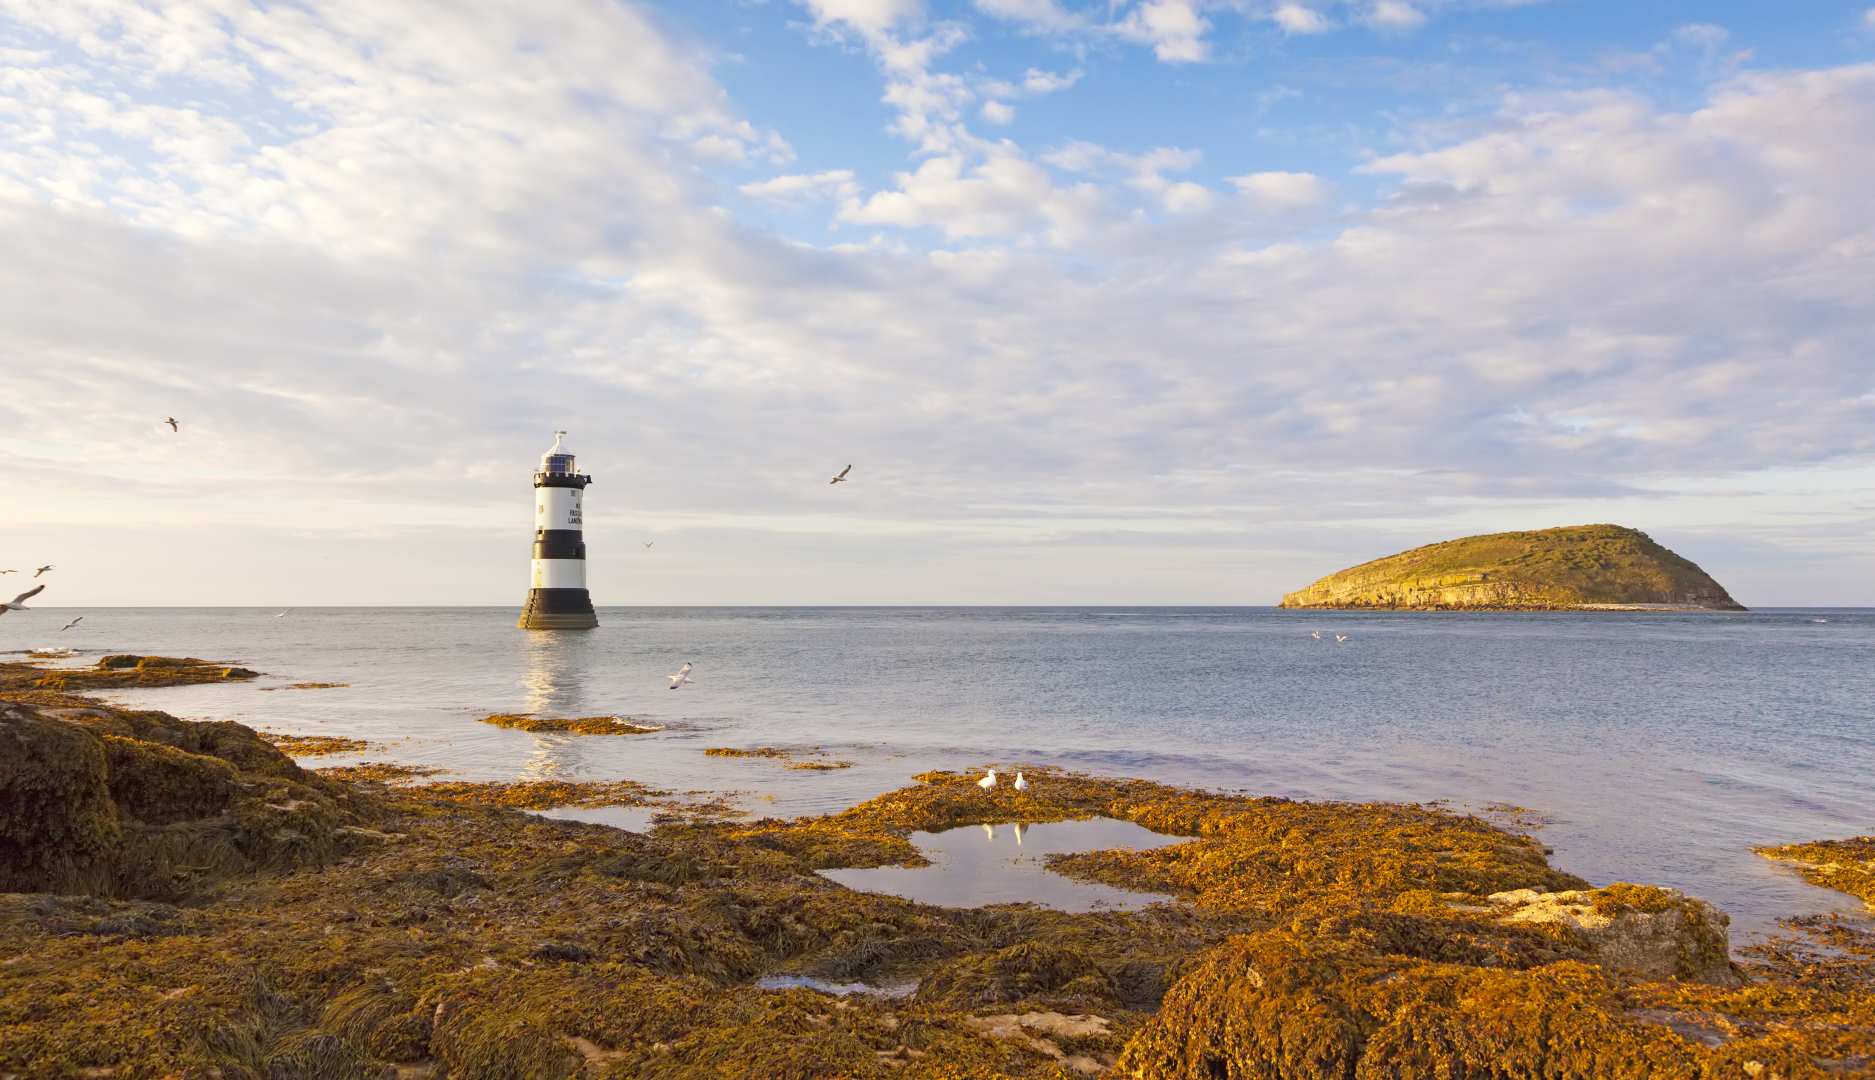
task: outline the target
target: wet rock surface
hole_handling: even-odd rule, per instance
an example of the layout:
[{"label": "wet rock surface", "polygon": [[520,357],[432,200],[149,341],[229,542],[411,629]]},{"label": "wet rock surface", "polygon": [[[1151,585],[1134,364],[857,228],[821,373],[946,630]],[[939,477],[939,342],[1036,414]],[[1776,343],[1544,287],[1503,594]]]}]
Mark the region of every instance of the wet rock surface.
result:
[{"label": "wet rock surface", "polygon": [[[1596,943],[1594,929],[1665,926],[1697,901],[1636,885],[1597,890],[1548,866],[1537,843],[1468,817],[1419,806],[1307,804],[1033,770],[1031,792],[978,790],[973,777],[941,772],[837,815],[789,821],[666,824],[644,835],[448,798],[448,791],[313,776],[239,724],[195,724],[69,698],[0,700],[0,955],[0,1076],[245,1077],[1137,1076],[1142,1077],[1784,1077],[1867,1074],[1875,1065],[1875,939],[1858,923],[1811,921],[1743,961],[1738,985],[1674,978]],[[1070,913],[1017,905],[958,910],[850,891],[820,877],[818,868],[916,863],[910,835],[964,824],[1071,820],[1109,816],[1186,839],[1166,848],[1071,855],[1056,871],[1183,897],[1142,911]],[[917,986],[908,996],[821,993],[808,983]],[[800,988],[764,989],[758,980],[782,972],[804,981]]]}]

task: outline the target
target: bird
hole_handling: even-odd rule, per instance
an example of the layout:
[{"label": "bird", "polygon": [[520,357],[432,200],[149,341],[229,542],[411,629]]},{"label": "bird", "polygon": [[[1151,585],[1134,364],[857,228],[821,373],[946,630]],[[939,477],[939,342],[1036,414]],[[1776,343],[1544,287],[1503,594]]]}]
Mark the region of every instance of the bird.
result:
[{"label": "bird", "polygon": [[1320,641],[1321,639],[1321,634],[1319,630],[1315,631],[1312,631],[1310,636],[1315,640]]},{"label": "bird", "polygon": [[83,620],[84,616],[78,616],[59,629],[61,633],[70,629]]},{"label": "bird", "polygon": [[689,674],[693,667],[692,662],[685,662],[678,672],[666,676],[671,680],[670,690],[677,690],[682,686],[691,682]]},{"label": "bird", "polygon": [[164,418],[166,419],[162,421],[172,428],[172,432],[179,432],[179,422],[172,416]]},{"label": "bird", "polygon": [[26,601],[37,595],[47,587],[43,584],[32,589],[19,594],[9,602],[0,606],[0,615],[7,611],[24,610]]},{"label": "bird", "polygon": [[643,547],[647,549],[651,548],[654,544],[654,541],[643,541]]},{"label": "bird", "polygon": [[18,571],[15,569],[5,569],[0,571],[0,575],[16,573]]},{"label": "bird", "polygon": [[1344,643],[1350,640],[1350,636],[1348,635],[1338,633],[1334,635],[1337,643]]},{"label": "bird", "polygon": [[50,564],[47,564],[36,569],[34,576],[36,578],[40,576],[44,573],[52,570],[56,567]]},{"label": "bird", "polygon": [[286,617],[289,613],[290,609],[274,614],[273,618],[277,619]]},{"label": "bird", "polygon": [[841,472],[832,478],[830,484],[836,484],[846,482],[846,478],[853,466],[849,463]]},{"label": "bird", "polygon": [[997,784],[996,772],[992,769],[988,769],[985,776],[977,781],[977,785],[984,790],[988,790],[994,788]]},{"label": "bird", "polygon": [[1024,777],[1021,771],[1018,771],[1013,785],[1016,791],[1021,792],[1025,792],[1030,789],[1030,784]]}]

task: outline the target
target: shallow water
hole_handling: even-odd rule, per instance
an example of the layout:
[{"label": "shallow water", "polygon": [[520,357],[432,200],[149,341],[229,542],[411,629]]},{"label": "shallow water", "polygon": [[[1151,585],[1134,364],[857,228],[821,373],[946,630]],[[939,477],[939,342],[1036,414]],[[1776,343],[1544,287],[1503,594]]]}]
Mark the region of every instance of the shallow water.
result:
[{"label": "shallow water", "polygon": [[[54,638],[75,611],[44,608],[0,619],[0,651],[54,643],[99,652],[144,652],[235,660],[271,673],[263,682],[119,694],[119,699],[198,718],[230,718],[275,730],[368,737],[381,744],[369,753],[321,760],[391,759],[446,769],[454,779],[633,778],[671,789],[734,789],[754,814],[788,815],[842,808],[934,767],[1042,764],[1296,797],[1518,804],[1550,820],[1537,834],[1557,850],[1553,862],[1596,883],[1630,879],[1676,886],[1722,904],[1749,933],[1783,913],[1860,908],[1750,854],[1751,846],[1875,831],[1875,612],[1837,609],[1716,614],[1326,614],[1253,609],[602,609],[597,631],[559,634],[517,632],[512,609],[298,609],[282,620],[261,609],[86,609],[84,624]],[[477,723],[492,711],[640,716],[669,730],[629,738],[537,735]],[[776,761],[704,758],[705,746],[818,746],[855,767],[831,772],[792,772]],[[670,693],[664,674],[694,660],[695,684]],[[347,689],[259,691],[300,680],[349,682]],[[1310,640],[1310,629],[1351,633],[1347,645]]]},{"label": "shallow water", "polygon": [[860,994],[894,998],[906,997],[917,989],[917,981],[909,981],[875,986],[861,982],[839,982],[806,976],[790,975],[771,975],[758,978],[754,984],[757,989],[770,990],[807,989],[842,997]]},{"label": "shallow water", "polygon": [[1118,849],[1147,849],[1183,842],[1186,838],[1158,834],[1130,821],[1096,818],[1087,820],[1034,824],[981,824],[933,832],[914,832],[910,839],[930,862],[930,866],[823,870],[821,875],[856,890],[888,894],[936,906],[977,907],[1007,903],[1032,903],[1064,911],[1131,910],[1174,899],[1167,895],[1125,890],[1101,884],[1076,881],[1046,869],[1047,855]]}]

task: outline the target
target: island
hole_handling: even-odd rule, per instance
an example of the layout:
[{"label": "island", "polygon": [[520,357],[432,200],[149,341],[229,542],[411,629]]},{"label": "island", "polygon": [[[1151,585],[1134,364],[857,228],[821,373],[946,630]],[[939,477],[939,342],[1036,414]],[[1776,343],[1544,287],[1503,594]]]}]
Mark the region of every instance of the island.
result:
[{"label": "island", "polygon": [[1281,608],[1369,608],[1415,610],[1639,610],[1746,611],[1698,565],[1662,546],[1639,530],[1612,524],[1595,524],[1464,537],[1411,549],[1334,573],[1282,598]]}]

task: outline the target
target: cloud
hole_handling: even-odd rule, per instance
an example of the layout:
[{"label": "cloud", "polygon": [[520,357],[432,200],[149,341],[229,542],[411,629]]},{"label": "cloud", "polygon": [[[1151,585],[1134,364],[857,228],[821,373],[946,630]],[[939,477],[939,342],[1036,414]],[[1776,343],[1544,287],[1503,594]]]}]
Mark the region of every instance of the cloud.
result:
[{"label": "cloud", "polygon": [[1089,22],[1082,16],[1066,9],[1056,0],[973,0],[975,7],[982,12],[993,17],[1024,25],[1030,29],[1053,32],[1060,32],[1084,28]]},{"label": "cloud", "polygon": [[1249,174],[1230,178],[1230,182],[1254,204],[1264,209],[1280,211],[1309,208],[1321,205],[1328,197],[1327,185],[1317,176],[1303,172],[1268,171]]},{"label": "cloud", "polygon": [[739,186],[738,190],[752,197],[776,201],[797,201],[805,199],[849,197],[857,194],[858,189],[853,171],[843,169],[825,171],[814,174],[796,174],[780,175],[764,181],[746,183]]},{"label": "cloud", "polygon": [[[0,490],[13,546],[72,556],[63,603],[290,600],[409,601],[510,603],[527,527],[526,471],[555,427],[571,428],[595,487],[592,571],[602,597],[637,601],[1106,600],[1117,568],[1160,567],[1130,599],[1267,601],[1315,568],[1469,528],[1603,518],[1682,525],[1782,554],[1781,580],[1875,581],[1865,542],[1875,445],[1867,403],[1875,289],[1875,65],[1738,75],[1686,108],[1615,90],[1503,97],[1487,126],[1407,130],[1351,184],[1331,174],[1259,172],[1232,181],[1244,198],[1202,198],[1201,146],[1124,151],[1082,142],[1039,155],[966,129],[984,100],[970,78],[935,70],[932,26],[893,22],[872,55],[907,116],[909,162],[887,191],[857,191],[857,161],[831,161],[743,185],[743,194],[826,207],[841,245],[775,233],[697,165],[693,143],[721,136],[761,161],[770,146],[697,56],[628,4],[551,0],[432,9],[423,27],[366,0],[252,8],[202,23],[176,7],[15,4],[44,43],[0,56],[0,412]],[[682,537],[655,575],[623,560],[621,534]],[[826,501],[826,461],[866,461],[866,500]],[[152,438],[173,411],[187,436]]]},{"label": "cloud", "polygon": [[864,34],[879,34],[920,16],[924,5],[918,0],[800,0],[819,24],[825,25],[844,24]]},{"label": "cloud", "polygon": [[1332,29],[1333,24],[1316,10],[1303,4],[1292,2],[1279,4],[1272,12],[1270,18],[1288,34],[1313,34],[1322,33]]},{"label": "cloud", "polygon": [[1070,88],[1082,78],[1083,72],[1079,70],[1058,73],[1030,67],[1025,73],[1021,84],[1024,91],[1035,96],[1058,92]]},{"label": "cloud", "polygon": [[980,114],[986,122],[999,126],[1006,126],[1014,122],[1016,113],[1014,108],[1002,102],[991,100],[984,103],[980,110]]},{"label": "cloud", "polygon": [[1200,14],[1197,0],[1143,0],[1120,21],[1112,26],[1113,32],[1126,39],[1150,46],[1159,60],[1171,63],[1201,62],[1209,58],[1211,48],[1205,38],[1211,23]]},{"label": "cloud", "polygon": [[1427,20],[1426,13],[1404,0],[1378,0],[1362,19],[1369,25],[1378,29],[1395,30],[1411,30],[1423,25]]}]

